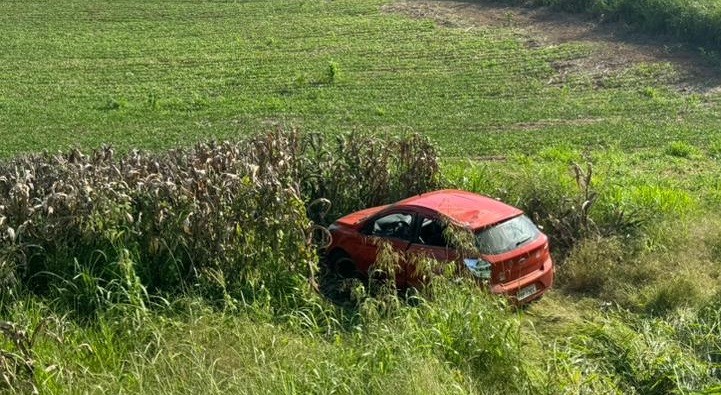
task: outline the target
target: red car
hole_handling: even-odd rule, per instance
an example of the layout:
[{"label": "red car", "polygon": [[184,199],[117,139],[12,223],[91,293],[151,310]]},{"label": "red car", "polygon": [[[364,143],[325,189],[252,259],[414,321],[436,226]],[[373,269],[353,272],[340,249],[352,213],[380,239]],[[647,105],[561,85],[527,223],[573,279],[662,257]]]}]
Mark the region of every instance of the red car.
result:
[{"label": "red car", "polygon": [[[548,239],[521,210],[485,196],[458,190],[441,190],[411,197],[393,204],[365,209],[342,217],[329,227],[333,239],[327,250],[330,268],[345,276],[358,276],[366,278],[370,266],[374,264],[378,250],[378,238],[385,240],[406,257],[415,254],[426,255],[442,261],[456,261],[462,270],[467,270],[482,282],[488,283],[493,293],[506,295],[518,303],[526,303],[538,298],[553,284],[554,269],[549,250]],[[450,222],[473,232],[475,244],[480,256],[464,257],[445,240],[444,231]],[[395,277],[399,288],[416,285],[419,280],[412,276],[412,268],[402,267]]]}]

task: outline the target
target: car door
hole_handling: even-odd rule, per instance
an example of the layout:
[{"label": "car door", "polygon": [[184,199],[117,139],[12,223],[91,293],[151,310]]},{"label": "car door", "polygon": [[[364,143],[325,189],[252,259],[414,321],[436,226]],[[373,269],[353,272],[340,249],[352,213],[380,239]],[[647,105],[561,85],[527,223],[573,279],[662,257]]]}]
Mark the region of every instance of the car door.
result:
[{"label": "car door", "polygon": [[361,230],[363,236],[360,244],[355,249],[354,257],[358,270],[363,274],[367,275],[369,268],[375,263],[379,248],[380,243],[386,242],[390,244],[395,251],[403,255],[408,248],[411,239],[413,235],[413,224],[414,214],[407,210],[396,210],[382,213],[368,220]]},{"label": "car door", "polygon": [[414,234],[410,244],[406,252],[407,258],[404,281],[409,285],[416,286],[424,282],[424,277],[431,274],[429,270],[436,273],[443,271],[443,266],[427,267],[422,268],[417,266],[428,261],[424,258],[430,258],[440,262],[454,262],[458,260],[459,256],[458,252],[454,249],[446,239],[444,232],[448,223],[432,213],[421,213],[417,214]]}]

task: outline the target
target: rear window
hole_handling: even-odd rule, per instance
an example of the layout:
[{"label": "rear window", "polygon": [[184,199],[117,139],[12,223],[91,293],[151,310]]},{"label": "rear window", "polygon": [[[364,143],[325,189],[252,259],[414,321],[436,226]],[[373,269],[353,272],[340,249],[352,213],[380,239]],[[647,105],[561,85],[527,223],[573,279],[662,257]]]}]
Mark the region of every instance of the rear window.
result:
[{"label": "rear window", "polygon": [[476,243],[481,253],[491,255],[505,253],[534,240],[539,236],[540,232],[530,219],[524,215],[511,219],[481,231],[476,234]]}]

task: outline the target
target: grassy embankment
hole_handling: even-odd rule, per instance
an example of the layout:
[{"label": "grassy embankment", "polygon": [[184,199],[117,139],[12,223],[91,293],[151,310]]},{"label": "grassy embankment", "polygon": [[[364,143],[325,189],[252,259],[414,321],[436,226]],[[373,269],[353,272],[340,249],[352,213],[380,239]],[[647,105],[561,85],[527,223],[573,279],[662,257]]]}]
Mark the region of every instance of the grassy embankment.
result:
[{"label": "grassy embankment", "polygon": [[[69,249],[40,231],[26,244],[17,214],[4,207],[3,270],[2,318],[38,333],[25,353],[23,334],[9,327],[2,348],[16,356],[3,356],[10,385],[22,393],[33,383],[46,392],[262,392],[421,393],[574,392],[662,393],[706,389],[719,384],[718,280],[721,242],[715,210],[721,190],[719,176],[718,94],[676,90],[687,78],[686,71],[666,62],[635,63],[598,77],[581,69],[560,76],[554,63],[593,57],[594,45],[573,43],[537,48],[526,46],[524,36],[509,28],[454,29],[381,12],[382,2],[279,3],[97,3],[89,1],[56,4],[11,2],[1,4],[4,35],[0,92],[2,155],[77,145],[160,148],[265,129],[275,121],[330,135],[353,129],[391,135],[410,130],[429,136],[442,150],[444,183],[496,196],[526,209],[543,224],[557,247],[559,287],[525,312],[509,311],[472,288],[438,284],[430,297],[415,308],[390,296],[369,299],[356,284],[354,306],[339,308],[308,290],[304,263],[314,257],[300,236],[277,223],[256,221],[259,207],[267,220],[278,210],[301,228],[308,222],[300,205],[262,206],[265,197],[243,181],[231,183],[257,204],[235,205],[228,196],[208,194],[225,209],[212,211],[246,226],[235,232],[184,221],[192,210],[208,209],[185,200],[145,201],[156,189],[173,196],[168,185],[132,186],[117,196],[111,190],[63,192],[77,199],[101,197],[105,205],[88,205],[67,237]],[[371,187],[375,177],[333,183],[336,203],[348,208],[395,197],[368,192],[355,201],[347,190]],[[298,178],[280,168],[281,180],[267,180],[271,196],[294,196],[306,202],[327,189],[294,190]],[[569,165],[593,163],[592,186],[577,185]],[[44,208],[36,214],[46,229],[62,233],[66,228]],[[163,227],[147,219],[165,208],[173,214]],[[364,144],[346,151],[348,168],[369,168],[352,158]],[[244,247],[221,254],[209,248],[219,241]],[[240,180],[252,180],[253,166],[233,168]],[[502,160],[467,162],[462,159],[494,155]],[[22,196],[8,183],[3,199]],[[334,168],[329,166],[318,180],[333,180]],[[407,173],[387,163],[399,180]],[[267,248],[271,239],[281,240],[281,248]],[[27,272],[26,260],[33,261],[38,272]],[[23,362],[34,360],[32,377]],[[298,264],[279,270],[278,261]],[[191,180],[203,176],[184,168]],[[218,174],[207,183],[228,181]],[[58,272],[46,274],[49,263]]]}]

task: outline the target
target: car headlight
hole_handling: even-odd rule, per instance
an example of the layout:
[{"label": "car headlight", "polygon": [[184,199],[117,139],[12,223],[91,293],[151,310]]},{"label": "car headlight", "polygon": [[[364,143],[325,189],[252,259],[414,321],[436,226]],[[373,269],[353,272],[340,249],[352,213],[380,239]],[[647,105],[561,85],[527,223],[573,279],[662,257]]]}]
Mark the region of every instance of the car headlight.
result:
[{"label": "car headlight", "polygon": [[490,280],[491,276],[491,264],[483,259],[464,259],[464,263],[466,266],[475,277],[485,280]]}]

